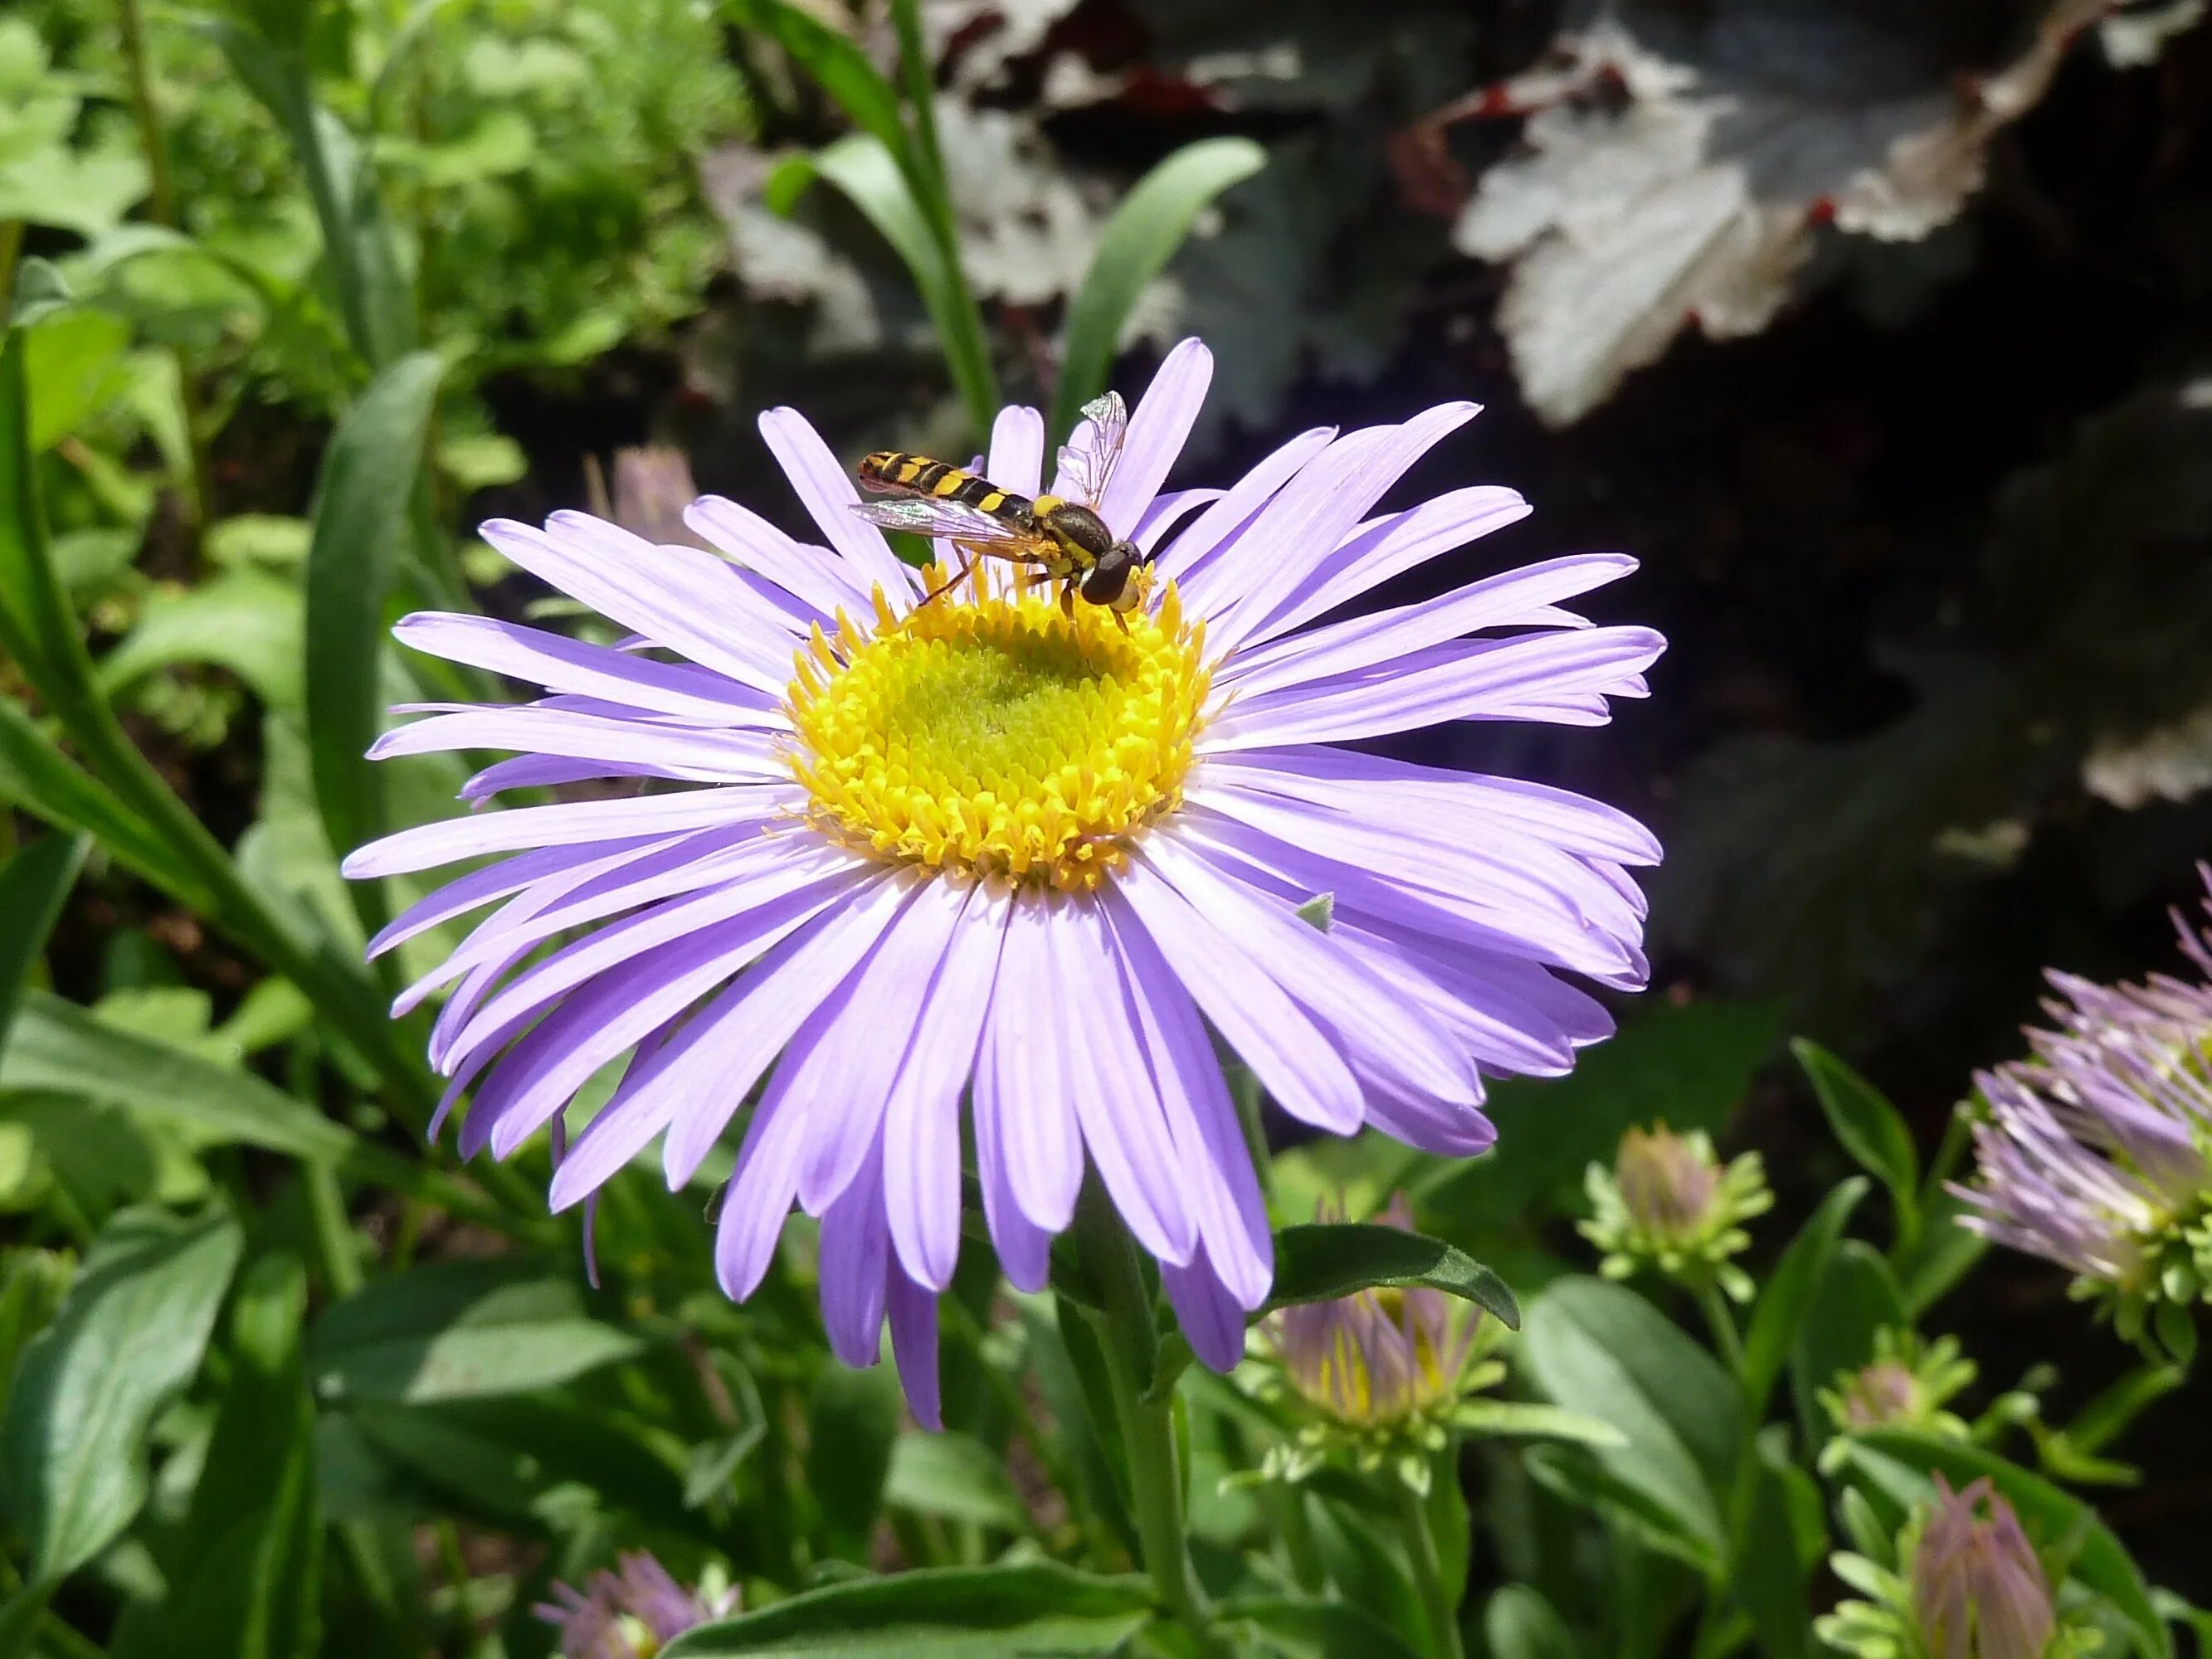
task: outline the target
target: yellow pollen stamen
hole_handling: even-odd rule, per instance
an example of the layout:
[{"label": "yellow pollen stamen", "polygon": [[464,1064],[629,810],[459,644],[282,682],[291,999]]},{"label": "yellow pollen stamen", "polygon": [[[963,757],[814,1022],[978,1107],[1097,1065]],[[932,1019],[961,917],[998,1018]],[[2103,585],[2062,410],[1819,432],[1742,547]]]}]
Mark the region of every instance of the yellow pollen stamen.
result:
[{"label": "yellow pollen stamen", "polygon": [[1094,890],[1123,860],[1126,838],[1178,805],[1209,683],[1200,625],[1186,626],[1171,583],[1154,607],[1122,616],[1086,603],[1063,615],[1056,589],[989,595],[965,585],[895,621],[877,594],[877,631],[866,639],[841,614],[835,641],[818,628],[798,659],[787,703],[796,736],[792,769],[812,796],[811,817],[830,834],[885,859],[1076,891]]}]

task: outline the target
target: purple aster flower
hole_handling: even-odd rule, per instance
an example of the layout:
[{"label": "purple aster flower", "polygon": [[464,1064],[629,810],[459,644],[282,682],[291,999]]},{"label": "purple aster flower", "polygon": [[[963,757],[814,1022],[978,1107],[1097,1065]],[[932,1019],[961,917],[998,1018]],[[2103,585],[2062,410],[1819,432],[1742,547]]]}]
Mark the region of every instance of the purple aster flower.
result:
[{"label": "purple aster flower", "polygon": [[2182,949],[2204,979],[2196,983],[2161,974],[2140,985],[2104,986],[2054,970],[2048,978],[2060,996],[2044,1004],[2057,1028],[2027,1032],[2033,1059],[2004,1065],[1975,1079],[1990,1109],[1974,1131],[1978,1177],[1974,1186],[1954,1189],[1972,1207],[1964,1224],[1996,1241],[2054,1261],[2073,1270],[2085,1288],[2115,1296],[2131,1325],[2148,1304],[2184,1305],[2206,1294],[2212,1273],[2212,934],[2198,933],[2177,912]]},{"label": "purple aster flower", "polygon": [[602,1571],[593,1575],[582,1592],[562,1582],[552,1585],[553,1602],[535,1607],[536,1615],[557,1629],[562,1659],[647,1659],[671,1639],[732,1609],[733,1595],[704,1598],[680,1585],[649,1553],[621,1554],[616,1572]]},{"label": "purple aster flower", "polygon": [[[1090,1166],[1162,1278],[1196,1352],[1226,1369],[1273,1277],[1268,1221],[1208,1028],[1234,1049],[1293,1117],[1335,1134],[1372,1125],[1425,1150],[1464,1156],[1488,1147],[1485,1076],[1563,1073],[1611,1021],[1566,975],[1620,988],[1643,983],[1643,897],[1626,871],[1659,856],[1645,829],[1603,805],[1538,783],[1412,764],[1334,746],[1455,720],[1601,725],[1664,647],[1649,629],[1590,626],[1560,604],[1633,568],[1622,556],[1583,555],[1490,575],[1419,605],[1342,615],[1376,585],[1526,514],[1514,491],[1481,485],[1379,511],[1384,493],[1477,408],[1452,403],[1394,425],[1297,436],[1226,490],[1161,491],[1210,381],[1211,356],[1194,340],[1172,352],[1115,447],[1109,421],[1088,420],[1060,454],[1055,486],[1156,558],[1150,599],[1129,615],[1027,590],[1000,561],[921,604],[951,573],[912,570],[857,511],[854,478],[795,410],[772,410],[760,424],[823,543],[796,541],[735,501],[703,497],[686,521],[727,556],[645,540],[581,514],[483,527],[495,548],[631,634],[614,648],[473,616],[416,615],[397,630],[410,647],[543,687],[532,703],[443,708],[380,739],[376,755],[507,748],[465,793],[606,779],[653,780],[646,793],[526,807],[407,830],[354,853],[347,874],[382,878],[502,854],[413,906],[373,943],[378,951],[485,904],[501,905],[399,1007],[451,988],[431,1042],[453,1103],[473,1089],[461,1148],[504,1157],[556,1118],[593,1073],[628,1054],[628,1070],[555,1172],[553,1206],[581,1202],[659,1136],[671,1184],[685,1184],[758,1086],[718,1225],[719,1279],[739,1299],[761,1282],[793,1204],[821,1218],[821,1303],[832,1345],[849,1364],[873,1361],[884,1321],[918,1417],[935,1420],[935,1297],[951,1279],[959,1242],[963,1098],[988,1228],[1012,1282],[1036,1288]],[[1018,407],[997,419],[984,471],[1002,489],[1034,495],[1043,476],[1043,422]],[[1335,901],[1326,933],[1296,914],[1320,894]]]}]

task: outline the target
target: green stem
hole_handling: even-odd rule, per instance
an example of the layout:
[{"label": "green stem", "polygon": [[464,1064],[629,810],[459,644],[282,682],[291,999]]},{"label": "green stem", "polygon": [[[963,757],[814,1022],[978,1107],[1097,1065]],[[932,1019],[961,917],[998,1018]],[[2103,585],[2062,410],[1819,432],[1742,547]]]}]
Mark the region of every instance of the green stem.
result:
[{"label": "green stem", "polygon": [[957,223],[934,120],[933,71],[921,26],[916,0],[893,0],[890,9],[899,42],[902,79],[911,109],[911,138],[901,167],[939,249],[953,289],[951,314],[943,319],[944,347],[957,386],[966,404],[977,441],[987,441],[1000,405],[1000,393],[981,310],[962,264]]},{"label": "green stem", "polygon": [[1166,1612],[1190,1630],[1210,1651],[1218,1651],[1206,1602],[1189,1559],[1170,1403],[1145,1401],[1158,1343],[1152,1297],[1144,1283],[1133,1243],[1095,1179],[1085,1188],[1077,1218],[1085,1261],[1101,1293],[1105,1310],[1097,1322],[1127,1461],[1131,1502],[1144,1563]]},{"label": "green stem", "polygon": [[1438,1553],[1425,1498],[1394,1475],[1389,1481],[1396,1494],[1400,1532],[1430,1631],[1429,1652],[1437,1659],[1465,1659],[1456,1610],[1443,1584]]},{"label": "green stem", "polygon": [[1711,1329],[1717,1350],[1732,1375],[1740,1380],[1744,1371],[1745,1354],[1742,1342],[1725,1297],[1717,1284],[1709,1279],[1699,1285],[1695,1291],[1696,1299]]},{"label": "green stem", "polygon": [[326,1164],[317,1162],[307,1165],[304,1173],[315,1234],[329,1291],[333,1301],[346,1298],[362,1288],[364,1275],[342,1190],[335,1170]]},{"label": "green stem", "polygon": [[20,220],[0,220],[0,327],[4,327],[8,313],[12,306],[14,275],[24,235],[25,227]]}]

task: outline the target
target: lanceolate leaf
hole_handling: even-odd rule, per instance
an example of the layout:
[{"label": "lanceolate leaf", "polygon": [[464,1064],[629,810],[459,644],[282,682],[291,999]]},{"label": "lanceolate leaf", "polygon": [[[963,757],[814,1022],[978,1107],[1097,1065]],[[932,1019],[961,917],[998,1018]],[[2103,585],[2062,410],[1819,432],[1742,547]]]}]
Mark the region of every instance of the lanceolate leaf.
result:
[{"label": "lanceolate leaf", "polygon": [[1120,333],[1143,289],[1161,271],[1186,238],[1200,211],[1227,189],[1257,173],[1267,159],[1265,151],[1249,137],[1228,137],[1205,139],[1186,146],[1160,161],[1131,190],[1107,223],[1085,279],[1070,304],[1060,371],[1054,403],[1052,432],[1062,439],[1073,429],[1084,404],[1104,391]]},{"label": "lanceolate leaf", "polygon": [[884,1655],[927,1655],[932,1659],[1069,1659],[1116,1651],[1151,1616],[1150,1589],[1139,1579],[1096,1577],[1045,1563],[984,1569],[943,1569],[854,1580],[798,1595],[759,1611],[690,1632],[662,1650],[663,1659],[735,1659],[736,1656],[806,1656],[806,1659],[878,1659]]},{"label": "lanceolate leaf", "polygon": [[1218,1613],[1224,1622],[1244,1626],[1262,1651],[1285,1659],[1416,1659],[1416,1651],[1398,1633],[1371,1615],[1346,1602],[1271,1597],[1250,1597],[1223,1604]]},{"label": "lanceolate leaf", "polygon": [[1589,1278],[1559,1280],[1531,1305],[1524,1339],[1528,1364],[1543,1391],[1562,1407],[1610,1423],[1625,1437],[1623,1445],[1596,1450],[1595,1456],[1612,1477],[1667,1512],[1682,1532],[1716,1555],[1725,1547],[1723,1499],[1740,1447],[1741,1413],[1734,1383],[1714,1359],[1649,1303],[1623,1287]]},{"label": "lanceolate leaf", "polygon": [[178,1659],[284,1659],[316,1650],[322,1525],[315,1493],[314,1413],[301,1368],[301,1340],[307,1302],[306,1273],[295,1258],[272,1255],[254,1264],[245,1275],[231,1316],[233,1370],[220,1407],[204,1472],[192,1496],[164,1618],[161,1654]]},{"label": "lanceolate leaf", "polygon": [[1760,1413],[1792,1350],[1800,1327],[1823,1279],[1845,1222],[1868,1189],[1866,1181],[1854,1176],[1832,1192],[1789,1247],[1759,1297],[1746,1334],[1743,1386],[1748,1408],[1755,1415]]},{"label": "lanceolate leaf", "polygon": [[45,948],[46,939],[81,867],[88,842],[79,836],[48,836],[21,851],[0,867],[0,1053],[3,1049],[26,977]]},{"label": "lanceolate leaf", "polygon": [[[995,375],[963,276],[929,225],[927,210],[891,150],[872,134],[854,134],[826,147],[811,160],[814,170],[843,192],[884,238],[908,267],[945,351],[950,372],[978,434],[987,433],[999,405]],[[787,192],[799,175],[787,174],[784,183]]]},{"label": "lanceolate leaf", "polygon": [[158,1210],[131,1210],[118,1214],[100,1233],[55,1322],[25,1350],[0,1424],[0,1492],[12,1528],[29,1547],[31,1580],[51,1583],[90,1559],[120,1534],[143,1503],[148,1484],[142,1446],[155,1410],[196,1372],[241,1245],[238,1224],[221,1211],[185,1221]]},{"label": "lanceolate leaf", "polygon": [[1334,1299],[1370,1288],[1424,1286],[1474,1301],[1499,1318],[1510,1328],[1519,1328],[1521,1311],[1510,1289],[1498,1275],[1455,1247],[1418,1233],[1375,1224],[1311,1224],[1286,1227],[1276,1234],[1277,1266],[1273,1292],[1262,1312],[1292,1304]]},{"label": "lanceolate leaf", "polygon": [[573,1278],[552,1275],[532,1264],[466,1259],[436,1262],[378,1280],[329,1310],[315,1326],[309,1346],[309,1369],[318,1394],[330,1402],[353,1400],[423,1401],[517,1394],[568,1381],[606,1364],[633,1357],[643,1346],[636,1337],[590,1316]]},{"label": "lanceolate leaf", "polygon": [[[378,735],[383,696],[380,671],[386,647],[385,606],[393,583],[443,362],[431,353],[402,358],[373,383],[331,442],[319,485],[306,580],[306,702],[316,800],[332,847],[342,854],[382,832],[381,786],[365,753]],[[374,883],[350,885],[370,930],[380,925]]]},{"label": "lanceolate leaf", "polygon": [[15,701],[0,696],[0,799],[62,830],[91,835],[110,855],[185,904],[204,910],[212,905],[213,898],[171,846],[108,789],[82,769],[41,732]]},{"label": "lanceolate leaf", "polygon": [[1917,1231],[1918,1160],[1909,1128],[1895,1108],[1854,1070],[1816,1043],[1801,1038],[1791,1044],[1791,1049],[1808,1075],[1835,1135],[1853,1158],[1888,1188],[1895,1202],[1900,1234],[1909,1237]]}]

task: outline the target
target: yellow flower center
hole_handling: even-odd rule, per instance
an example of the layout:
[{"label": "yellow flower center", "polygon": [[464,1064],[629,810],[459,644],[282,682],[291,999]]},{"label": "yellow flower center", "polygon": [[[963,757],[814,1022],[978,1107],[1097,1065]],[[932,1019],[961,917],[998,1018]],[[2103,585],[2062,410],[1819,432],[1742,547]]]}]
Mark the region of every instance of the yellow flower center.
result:
[{"label": "yellow flower center", "polygon": [[894,619],[878,594],[876,632],[866,635],[841,613],[835,640],[820,629],[799,659],[787,705],[795,731],[793,770],[812,796],[811,816],[824,830],[884,858],[968,875],[997,875],[1071,891],[1092,890],[1122,860],[1125,838],[1178,805],[1210,679],[1202,659],[1202,626],[1185,627],[1171,584],[1155,609],[1123,616],[1081,602],[1064,616],[1054,592],[972,596],[963,587]]}]

